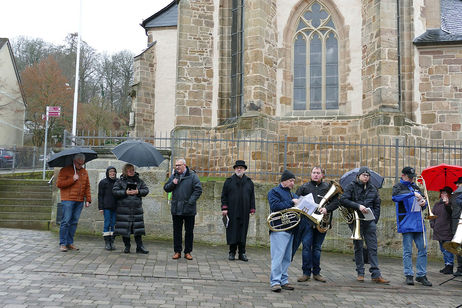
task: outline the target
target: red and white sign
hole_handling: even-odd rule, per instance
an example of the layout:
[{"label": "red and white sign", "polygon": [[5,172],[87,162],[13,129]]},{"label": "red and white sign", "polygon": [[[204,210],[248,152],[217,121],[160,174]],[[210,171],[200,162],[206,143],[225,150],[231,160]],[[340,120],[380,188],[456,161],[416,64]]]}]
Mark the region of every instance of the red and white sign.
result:
[{"label": "red and white sign", "polygon": [[61,106],[47,106],[47,112],[49,117],[60,117]]}]

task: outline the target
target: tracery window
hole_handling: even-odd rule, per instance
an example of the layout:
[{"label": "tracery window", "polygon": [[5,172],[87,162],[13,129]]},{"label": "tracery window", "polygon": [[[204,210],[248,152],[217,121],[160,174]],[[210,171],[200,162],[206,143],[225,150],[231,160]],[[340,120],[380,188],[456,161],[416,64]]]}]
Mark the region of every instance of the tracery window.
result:
[{"label": "tracery window", "polygon": [[242,114],[243,83],[243,18],[244,0],[232,0],[232,15],[231,38],[231,87],[230,118],[236,118]]},{"label": "tracery window", "polygon": [[327,9],[316,1],[300,16],[297,30],[294,36],[293,47],[293,74],[294,78],[293,91],[293,110],[330,110],[339,108],[339,60],[338,35],[331,15]]}]

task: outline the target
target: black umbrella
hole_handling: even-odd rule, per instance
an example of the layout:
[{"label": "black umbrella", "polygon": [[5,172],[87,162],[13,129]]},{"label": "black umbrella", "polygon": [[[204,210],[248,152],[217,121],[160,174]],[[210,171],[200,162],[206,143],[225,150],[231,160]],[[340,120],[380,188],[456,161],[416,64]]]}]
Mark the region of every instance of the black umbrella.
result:
[{"label": "black umbrella", "polygon": [[152,144],[145,142],[137,140],[127,140],[114,148],[112,152],[118,159],[130,163],[139,167],[155,166],[159,166],[165,158],[162,155]]},{"label": "black umbrella", "polygon": [[[343,189],[345,189],[348,184],[349,184],[355,180],[358,174],[360,168],[355,168],[351,170],[346,172],[340,179],[340,184]],[[369,169],[370,171],[370,183],[374,185],[378,190],[382,187],[384,179],[381,175],[374,171]]]},{"label": "black umbrella", "polygon": [[80,154],[80,153],[85,155],[85,162],[88,162],[92,160],[97,158],[97,153],[89,148],[73,147],[74,148],[69,148],[57,153],[54,153],[50,158],[47,163],[48,163],[49,167],[64,167],[73,164],[73,158],[75,154]]}]

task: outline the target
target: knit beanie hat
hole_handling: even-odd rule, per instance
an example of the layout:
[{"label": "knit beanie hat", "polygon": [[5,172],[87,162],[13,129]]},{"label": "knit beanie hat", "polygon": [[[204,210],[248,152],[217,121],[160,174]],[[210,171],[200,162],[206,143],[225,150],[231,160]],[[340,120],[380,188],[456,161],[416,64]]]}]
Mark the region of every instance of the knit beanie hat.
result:
[{"label": "knit beanie hat", "polygon": [[287,170],[284,170],[284,172],[282,174],[280,182],[283,182],[290,179],[295,179],[295,175],[291,172]]},{"label": "knit beanie hat", "polygon": [[360,168],[357,175],[358,175],[358,178],[361,174],[366,173],[368,173],[366,174],[371,175],[371,173],[368,167],[363,167],[365,166],[361,167]]}]

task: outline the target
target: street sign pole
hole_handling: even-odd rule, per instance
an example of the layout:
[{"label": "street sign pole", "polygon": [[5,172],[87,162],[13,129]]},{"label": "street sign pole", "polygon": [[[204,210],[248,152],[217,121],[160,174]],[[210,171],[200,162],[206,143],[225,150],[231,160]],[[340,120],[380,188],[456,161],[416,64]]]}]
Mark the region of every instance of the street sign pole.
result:
[{"label": "street sign pole", "polygon": [[47,106],[46,109],[46,114],[45,135],[44,147],[43,162],[42,180],[45,180],[46,164],[47,143],[48,127],[49,110],[49,106]]}]

